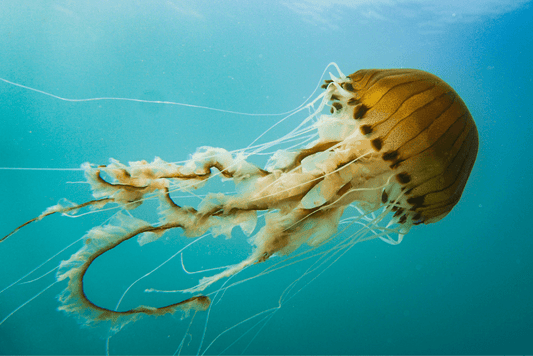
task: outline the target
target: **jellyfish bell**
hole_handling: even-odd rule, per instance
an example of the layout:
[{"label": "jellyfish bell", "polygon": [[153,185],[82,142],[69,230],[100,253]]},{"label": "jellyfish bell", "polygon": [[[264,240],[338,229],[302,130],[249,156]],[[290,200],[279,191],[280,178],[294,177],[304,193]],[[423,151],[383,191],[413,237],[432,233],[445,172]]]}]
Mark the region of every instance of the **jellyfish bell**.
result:
[{"label": "jellyfish bell", "polygon": [[372,154],[371,165],[384,172],[384,176],[393,173],[395,178],[383,192],[382,202],[395,201],[395,207],[401,223],[406,225],[436,222],[449,213],[459,200],[476,159],[478,146],[478,136],[476,127],[472,117],[463,101],[451,87],[439,78],[431,74],[420,70],[406,69],[389,69],[387,70],[360,70],[349,76],[347,80],[335,84],[335,91],[332,95],[332,106],[345,119],[352,117],[358,124],[356,130],[362,134],[358,137]]},{"label": "jellyfish bell", "polygon": [[[340,71],[323,85],[324,91],[299,111],[309,108],[312,112],[296,128],[281,138],[233,152],[220,148],[202,147],[184,164],[169,163],[157,158],[152,162],[141,161],[124,164],[114,160],[106,166],[82,165],[95,199],[82,204],[59,204],[48,209],[32,222],[56,213],[71,214],[89,206],[96,211],[114,203],[127,213],[119,213],[113,223],[91,229],[85,237],[83,247],[60,265],[56,277],[58,281],[68,281],[67,286],[59,298],[59,309],[76,316],[85,325],[94,325],[107,321],[113,334],[141,316],[205,311],[212,307],[211,298],[241,282],[229,281],[243,271],[271,260],[273,256],[281,256],[281,267],[303,260],[316,249],[340,238],[325,254],[316,254],[318,260],[305,273],[329,266],[326,262],[331,255],[339,255],[360,241],[377,238],[396,245],[414,225],[434,223],[446,216],[459,201],[476,158],[478,146],[477,129],[468,109],[457,93],[441,79],[427,72],[411,69],[358,70],[347,77]],[[159,307],[141,306],[125,311],[103,307],[90,300],[85,293],[84,276],[96,259],[130,239],[137,238],[140,244],[155,242],[171,230],[179,230],[185,238],[199,238],[206,235],[232,237],[234,228],[239,228],[249,239],[253,251],[241,261],[200,279],[195,286],[174,291],[191,295],[170,305]],[[177,192],[192,194],[216,177],[232,181],[236,187],[233,194],[209,192],[196,207],[179,204],[173,195]],[[159,199],[158,222],[150,223],[130,214],[149,199]],[[283,144],[290,146],[274,151],[264,169],[250,162],[250,157]],[[300,140],[313,141],[292,147],[289,143]],[[151,289],[150,292],[173,292]],[[0,240],[5,241],[13,232]]]}]

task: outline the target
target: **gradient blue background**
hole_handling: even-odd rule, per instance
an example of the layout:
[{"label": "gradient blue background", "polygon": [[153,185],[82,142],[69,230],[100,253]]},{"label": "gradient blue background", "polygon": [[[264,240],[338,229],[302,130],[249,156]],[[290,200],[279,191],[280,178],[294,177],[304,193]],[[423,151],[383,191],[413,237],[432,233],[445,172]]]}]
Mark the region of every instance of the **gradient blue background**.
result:
[{"label": "gradient blue background", "polygon": [[[326,65],[334,60],[347,75],[361,68],[419,68],[436,74],[452,85],[465,101],[477,123],[480,137],[479,156],[461,201],[445,219],[433,225],[416,227],[397,247],[375,240],[358,245],[287,303],[272,318],[253,340],[257,327],[224,352],[232,354],[466,354],[533,354],[533,235],[531,231],[533,159],[533,122],[531,113],[533,92],[533,10],[530,2],[505,0],[447,1],[396,0],[382,1],[114,1],[4,0],[0,2],[0,77],[67,98],[118,97],[173,101],[251,113],[281,113],[297,107],[313,91]],[[0,82],[0,167],[53,168],[77,168],[82,162],[107,163],[109,156],[125,162],[158,156],[168,161],[184,160],[202,144],[233,149],[244,147],[280,118],[233,115],[191,108],[126,102],[69,103]],[[104,354],[106,345],[99,330],[79,328],[75,319],[58,312],[55,296],[65,287],[58,283],[0,325],[0,354]],[[0,170],[0,236],[64,198],[79,202],[91,199],[87,185],[67,183],[83,181],[81,171]],[[56,217],[31,225],[0,245],[0,290],[112,215],[106,212],[75,219]],[[140,247],[133,242],[101,260],[88,277],[92,298],[112,309],[125,287],[184,246],[181,239]],[[204,347],[225,329],[261,310],[276,306],[280,291],[304,270],[295,267],[243,285],[227,293],[211,314]],[[110,341],[111,354],[173,354],[180,342],[187,322],[175,316],[156,319],[146,318],[129,326]],[[223,265],[246,256],[250,249],[241,238],[211,240],[183,255],[188,268],[194,269]],[[127,294],[124,308],[175,301],[180,296],[144,294],[144,287],[181,288],[192,285],[196,277],[183,282],[179,260]],[[0,319],[54,281],[52,273],[34,283],[17,286],[0,295]],[[223,335],[206,353],[221,353],[252,326],[253,321]],[[206,316],[199,313],[191,330],[193,335],[185,354],[196,354]],[[269,138],[280,137],[298,123],[290,122],[271,131]],[[39,276],[76,251],[74,247],[35,274]],[[146,209],[146,219],[154,222],[155,205]]]}]

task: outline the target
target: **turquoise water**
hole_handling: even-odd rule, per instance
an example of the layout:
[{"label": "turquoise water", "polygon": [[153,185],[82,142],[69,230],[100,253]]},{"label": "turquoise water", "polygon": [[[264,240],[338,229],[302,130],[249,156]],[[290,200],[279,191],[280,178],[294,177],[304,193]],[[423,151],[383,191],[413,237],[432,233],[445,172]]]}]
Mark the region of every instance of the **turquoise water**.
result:
[{"label": "turquoise water", "polygon": [[[533,353],[533,286],[533,235],[530,229],[533,171],[531,103],[533,92],[533,8],[529,1],[414,1],[172,1],[5,1],[0,2],[0,78],[64,98],[115,97],[177,102],[246,113],[277,114],[294,109],[311,95],[328,63],[335,61],[346,75],[362,68],[418,68],[434,73],[454,87],[468,106],[479,129],[480,147],[477,161],[460,203],[445,219],[433,225],[416,227],[395,247],[376,239],[356,246],[272,314],[263,314],[231,329],[236,324],[277,305],[281,292],[309,266],[302,263],[230,289],[209,313],[197,313],[185,341],[184,354],[496,354]],[[160,157],[168,161],[184,161],[200,146],[224,147],[229,150],[245,147],[284,116],[248,116],[189,107],[121,101],[69,102],[1,81],[0,86],[0,167],[40,169],[0,171],[0,236],[65,198],[79,203],[92,199],[79,167],[84,162],[106,164],[111,157],[124,162]],[[105,328],[79,328],[76,319],[56,310],[64,283],[54,284],[0,325],[0,354],[106,354]],[[28,226],[0,245],[0,291],[93,228],[105,222],[115,210],[75,218],[53,216]],[[184,238],[175,238],[140,247],[133,242],[103,256],[87,277],[89,298],[113,309],[126,287],[185,246]],[[144,318],[109,339],[110,354],[172,354],[178,349],[191,320],[177,317]],[[143,293],[145,288],[180,289],[193,286],[199,275],[184,275],[179,257],[133,287],[121,304],[125,310],[141,304],[163,305],[183,299],[183,295]],[[232,239],[208,239],[183,253],[183,264],[192,271],[227,265],[245,258],[251,249],[238,232]],[[0,320],[55,281],[53,272],[31,283],[16,285],[0,294]],[[79,242],[24,280],[28,282],[48,272],[80,248]],[[294,117],[275,127],[263,138],[265,142],[285,135],[303,119]],[[138,213],[144,219],[155,222],[155,203]],[[251,277],[265,268],[259,264],[238,278]],[[228,189],[227,183],[212,189]]]}]

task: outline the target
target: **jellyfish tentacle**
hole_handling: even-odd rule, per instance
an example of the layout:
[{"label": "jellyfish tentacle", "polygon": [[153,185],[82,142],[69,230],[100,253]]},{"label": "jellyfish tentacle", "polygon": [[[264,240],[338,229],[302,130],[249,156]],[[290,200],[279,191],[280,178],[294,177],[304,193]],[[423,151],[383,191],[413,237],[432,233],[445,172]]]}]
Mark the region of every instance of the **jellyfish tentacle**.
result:
[{"label": "jellyfish tentacle", "polygon": [[121,225],[110,225],[94,228],[86,234],[84,247],[75,254],[68,260],[61,263],[60,268],[56,276],[58,282],[68,278],[68,285],[58,298],[62,305],[58,309],[78,316],[83,324],[88,326],[104,321],[110,321],[112,325],[111,331],[116,332],[129,323],[136,320],[143,315],[149,315],[160,316],[168,313],[173,314],[177,311],[182,311],[186,315],[191,310],[206,310],[210,302],[209,297],[198,295],[180,302],[161,307],[153,307],[141,305],[133,309],[125,311],[116,311],[96,305],[86,296],[84,289],[84,277],[91,264],[100,256],[134,237],[144,233],[161,234],[170,229],[181,227],[179,223],[171,223],[159,226],[153,226],[139,219],[120,214],[116,217],[121,221]]},{"label": "jellyfish tentacle", "polygon": [[90,206],[97,207],[101,207],[108,203],[115,201],[113,198],[105,198],[103,199],[97,199],[93,200],[80,204],[75,204],[71,206],[65,206],[65,204],[60,203],[55,205],[48,208],[42,213],[38,216],[24,223],[16,228],[8,234],[1,238],[0,239],[0,243],[4,241],[8,238],[13,235],[17,232],[22,228],[34,222],[41,220],[46,217],[56,213],[67,214],[65,213],[75,212],[80,209],[86,207]]}]

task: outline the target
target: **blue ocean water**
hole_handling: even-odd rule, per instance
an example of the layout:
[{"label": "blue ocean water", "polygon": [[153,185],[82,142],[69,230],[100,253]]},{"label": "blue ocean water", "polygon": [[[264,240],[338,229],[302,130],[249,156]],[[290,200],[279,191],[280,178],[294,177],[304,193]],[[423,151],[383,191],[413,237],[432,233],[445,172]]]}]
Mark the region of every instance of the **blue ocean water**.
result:
[{"label": "blue ocean water", "polygon": [[[141,319],[109,339],[110,354],[173,354],[184,339],[182,354],[521,354],[533,353],[533,272],[533,235],[530,229],[533,169],[531,103],[533,92],[533,8],[526,0],[426,1],[419,0],[329,1],[93,1],[89,2],[4,0],[0,4],[0,78],[58,96],[52,96],[0,81],[0,168],[34,168],[26,170],[0,169],[0,236],[65,198],[79,203],[92,199],[79,166],[84,162],[106,164],[111,157],[123,162],[152,159],[156,156],[171,162],[186,160],[200,146],[224,147],[229,150],[245,147],[283,117],[232,114],[192,107],[111,100],[72,102],[59,99],[113,97],[176,102],[246,113],[277,114],[296,108],[311,95],[328,63],[335,62],[346,75],[363,68],[419,68],[440,76],[460,94],[475,119],[481,140],[478,158],[460,203],[439,223],[414,228],[397,247],[376,239],[358,244],[326,270],[272,314],[257,314],[277,306],[282,291],[303,273],[308,265],[295,265],[229,289],[211,311],[180,320],[180,315]],[[14,286],[0,293],[0,321],[31,299],[0,325],[0,354],[106,354],[105,328],[80,328],[76,319],[56,310],[65,283],[54,284],[54,272],[44,275],[80,248],[81,241],[20,282],[35,281]],[[54,216],[29,225],[0,245],[0,291],[112,216],[115,210],[73,218]],[[87,294],[97,303],[113,309],[126,287],[181,249],[187,241],[175,233],[175,238],[140,247],[133,241],[101,257],[87,276]],[[179,256],[134,286],[121,304],[125,310],[141,304],[163,305],[183,299],[182,295],[143,293],[146,288],[181,289],[193,286],[200,276],[184,274]],[[243,234],[206,240],[183,253],[183,265],[193,271],[235,263],[248,255],[250,248]],[[280,137],[298,125],[299,118],[291,118],[267,132],[264,142]],[[154,202],[139,213],[143,219],[156,222]],[[265,267],[258,265],[238,278],[252,277]],[[228,189],[227,182],[212,189]]]}]

